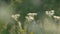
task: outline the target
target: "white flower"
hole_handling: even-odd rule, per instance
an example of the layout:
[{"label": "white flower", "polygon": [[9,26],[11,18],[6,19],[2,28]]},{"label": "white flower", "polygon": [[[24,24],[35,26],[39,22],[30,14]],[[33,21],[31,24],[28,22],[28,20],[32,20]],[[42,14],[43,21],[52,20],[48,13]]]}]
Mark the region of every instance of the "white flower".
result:
[{"label": "white flower", "polygon": [[50,16],[54,15],[54,10],[50,10],[52,11],[46,11],[46,15]]},{"label": "white flower", "polygon": [[29,21],[34,20],[34,17],[30,16],[26,16],[25,18]]},{"label": "white flower", "polygon": [[15,14],[16,17],[19,17],[21,15],[19,14]]},{"label": "white flower", "polygon": [[33,16],[38,14],[36,13],[29,13],[26,15],[33,15]]},{"label": "white flower", "polygon": [[50,12],[46,11],[46,15],[49,15],[49,13]]},{"label": "white flower", "polygon": [[60,19],[60,17],[58,16],[52,16],[56,19]]},{"label": "white flower", "polygon": [[30,19],[33,20],[34,20],[34,17],[33,16],[29,16]]},{"label": "white flower", "polygon": [[33,20],[34,20],[34,17],[30,16],[28,16],[25,17],[28,21]]},{"label": "white flower", "polygon": [[36,13],[28,13],[28,15],[27,13],[28,17],[25,17],[29,20],[34,20],[34,16],[38,14]]},{"label": "white flower", "polygon": [[16,21],[17,19],[20,15],[19,14],[15,14],[15,15],[10,16],[15,19]]},{"label": "white flower", "polygon": [[51,15],[54,15],[54,10],[52,10],[48,13]]}]

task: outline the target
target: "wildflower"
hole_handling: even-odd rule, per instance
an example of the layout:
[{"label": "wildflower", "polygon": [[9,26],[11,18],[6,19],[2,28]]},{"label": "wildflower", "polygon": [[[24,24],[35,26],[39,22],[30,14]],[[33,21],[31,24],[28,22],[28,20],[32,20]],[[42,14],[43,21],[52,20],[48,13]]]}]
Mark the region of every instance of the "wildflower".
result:
[{"label": "wildflower", "polygon": [[18,14],[13,15],[11,17],[15,19],[17,22],[17,18],[21,15]]},{"label": "wildflower", "polygon": [[58,16],[52,16],[56,19],[60,19],[60,17]]},{"label": "wildflower", "polygon": [[54,15],[54,10],[51,10],[49,13],[51,16]]},{"label": "wildflower", "polygon": [[46,11],[46,15],[49,15],[49,13],[50,12]]},{"label": "wildflower", "polygon": [[30,16],[28,16],[25,17],[28,21],[33,20],[34,20],[34,17]]},{"label": "wildflower", "polygon": [[46,11],[46,15],[51,16],[55,15],[54,14],[54,10],[50,10],[52,11]]},{"label": "wildflower", "polygon": [[26,15],[37,15],[37,13],[29,13]]},{"label": "wildflower", "polygon": [[27,15],[29,16],[26,16],[26,19],[30,20],[34,20],[34,16],[38,14],[36,13],[28,13]]}]

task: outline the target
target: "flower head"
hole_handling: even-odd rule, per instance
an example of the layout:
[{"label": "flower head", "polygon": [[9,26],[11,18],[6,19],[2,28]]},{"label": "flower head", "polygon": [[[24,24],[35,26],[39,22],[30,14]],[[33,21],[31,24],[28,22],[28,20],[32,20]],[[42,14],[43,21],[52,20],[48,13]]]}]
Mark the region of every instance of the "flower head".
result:
[{"label": "flower head", "polygon": [[36,13],[29,13],[27,15],[33,16],[38,14]]},{"label": "flower head", "polygon": [[52,16],[56,19],[60,19],[60,16]]},{"label": "flower head", "polygon": [[54,15],[54,10],[50,10],[52,11],[46,11],[46,15],[50,16]]},{"label": "flower head", "polygon": [[15,19],[16,21],[17,19],[20,15],[19,14],[15,14],[15,15],[10,16]]}]

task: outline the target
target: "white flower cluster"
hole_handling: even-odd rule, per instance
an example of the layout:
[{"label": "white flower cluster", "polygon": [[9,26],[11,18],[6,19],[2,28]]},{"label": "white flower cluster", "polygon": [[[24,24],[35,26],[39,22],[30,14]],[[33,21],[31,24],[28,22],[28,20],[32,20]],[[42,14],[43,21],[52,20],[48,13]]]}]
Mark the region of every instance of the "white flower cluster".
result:
[{"label": "white flower cluster", "polygon": [[16,15],[12,15],[11,17],[16,20],[20,28],[21,29],[22,29],[21,24],[20,20],[19,22],[18,19],[20,16],[20,14],[14,14]]},{"label": "white flower cluster", "polygon": [[33,16],[38,14],[36,13],[28,13],[27,15],[31,16],[29,15]]},{"label": "white flower cluster", "polygon": [[60,16],[52,16],[56,19],[60,19]]},{"label": "white flower cluster", "polygon": [[50,10],[52,11],[46,11],[46,15],[51,16],[55,15],[54,14],[54,10]]},{"label": "white flower cluster", "polygon": [[26,14],[29,16],[24,17],[29,20],[34,20],[34,16],[38,14],[36,13],[30,13]]},{"label": "white flower cluster", "polygon": [[60,16],[55,16],[54,14],[54,10],[50,10],[52,11],[46,11],[46,15],[51,16],[52,16],[56,19],[60,19]]},{"label": "white flower cluster", "polygon": [[10,16],[15,19],[16,21],[19,16],[20,18],[20,14],[17,14]]},{"label": "white flower cluster", "polygon": [[25,17],[28,21],[33,20],[34,20],[34,17],[30,16],[28,16]]}]

